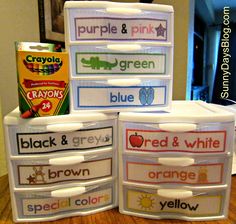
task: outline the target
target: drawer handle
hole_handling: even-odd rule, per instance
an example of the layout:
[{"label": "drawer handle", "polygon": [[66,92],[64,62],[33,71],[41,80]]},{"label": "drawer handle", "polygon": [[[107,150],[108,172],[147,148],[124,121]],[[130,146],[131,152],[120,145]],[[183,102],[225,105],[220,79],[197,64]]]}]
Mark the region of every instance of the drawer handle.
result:
[{"label": "drawer handle", "polygon": [[168,198],[183,199],[193,197],[193,192],[189,190],[179,189],[158,189],[157,192],[158,195],[163,197]]},{"label": "drawer handle", "polygon": [[141,81],[140,79],[111,79],[107,80],[107,82],[109,85],[116,86],[133,86],[138,85],[142,82]]},{"label": "drawer handle", "polygon": [[178,158],[174,157],[176,158],[169,157],[165,157],[163,158],[159,158],[158,157],[157,162],[163,165],[172,166],[181,166],[181,167],[193,165],[195,161],[193,158],[185,157],[176,157]]},{"label": "drawer handle", "polygon": [[108,13],[119,14],[129,14],[133,15],[134,14],[138,14],[142,12],[142,10],[140,9],[120,7],[107,7],[106,10]]},{"label": "drawer handle", "polygon": [[67,157],[61,157],[57,158],[49,159],[49,164],[52,165],[57,165],[61,166],[66,165],[72,165],[80,163],[84,161],[85,161],[85,157],[83,156],[69,156]]},{"label": "drawer handle", "polygon": [[61,124],[50,124],[46,126],[46,130],[52,132],[70,132],[78,130],[82,128],[83,128],[83,124],[81,123],[63,123]]},{"label": "drawer handle", "polygon": [[108,44],[107,47],[108,49],[118,51],[129,51],[140,50],[142,48],[141,45],[137,44],[128,44],[130,45],[126,44]]},{"label": "drawer handle", "polygon": [[193,131],[197,129],[197,125],[196,124],[184,123],[163,123],[158,125],[161,130],[171,132],[184,132]]},{"label": "drawer handle", "polygon": [[81,187],[81,186],[79,187],[67,188],[63,189],[55,190],[51,192],[51,197],[71,197],[75,196],[80,195],[86,192],[86,188],[85,187]]}]

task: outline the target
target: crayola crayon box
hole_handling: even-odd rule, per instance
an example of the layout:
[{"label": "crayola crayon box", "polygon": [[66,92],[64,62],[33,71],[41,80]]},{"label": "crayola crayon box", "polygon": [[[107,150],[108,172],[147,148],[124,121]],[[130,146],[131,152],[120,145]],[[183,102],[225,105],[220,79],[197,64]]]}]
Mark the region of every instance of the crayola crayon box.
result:
[{"label": "crayola crayon box", "polygon": [[37,117],[45,116],[60,115],[69,113],[69,98],[68,71],[69,73],[68,64],[68,56],[66,52],[60,52],[60,49],[54,44],[41,43],[25,42],[16,42],[16,55],[18,83],[19,107],[22,118]]}]

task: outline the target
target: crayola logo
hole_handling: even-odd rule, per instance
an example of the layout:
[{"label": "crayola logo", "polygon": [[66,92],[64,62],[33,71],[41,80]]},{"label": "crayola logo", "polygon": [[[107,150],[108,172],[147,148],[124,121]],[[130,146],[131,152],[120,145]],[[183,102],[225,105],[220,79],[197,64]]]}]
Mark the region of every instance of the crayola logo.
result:
[{"label": "crayola logo", "polygon": [[[49,75],[53,74],[59,70],[62,66],[62,62],[60,58],[54,56],[50,57],[36,57],[28,54],[23,62],[26,68],[32,72],[41,75]],[[48,64],[49,63],[51,64]]]},{"label": "crayola logo", "polygon": [[36,57],[31,55],[27,55],[26,57],[26,61],[29,62],[34,62],[32,63],[37,62],[39,62],[43,64],[47,63],[45,62],[49,63],[53,62],[54,63],[61,63],[61,59],[57,57],[51,56],[53,57]]}]

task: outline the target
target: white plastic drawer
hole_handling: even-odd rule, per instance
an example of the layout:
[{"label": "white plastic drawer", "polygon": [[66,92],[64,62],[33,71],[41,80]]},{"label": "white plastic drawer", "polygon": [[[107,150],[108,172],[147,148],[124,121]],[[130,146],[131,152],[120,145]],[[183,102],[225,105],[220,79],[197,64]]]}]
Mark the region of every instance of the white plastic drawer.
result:
[{"label": "white plastic drawer", "polygon": [[88,184],[95,184],[95,183],[113,179],[117,174],[117,164],[116,151],[110,152],[105,153],[85,155],[77,154],[66,154],[63,156],[60,155],[56,156],[51,156],[46,159],[41,159],[37,157],[32,158],[26,157],[19,160],[11,160],[12,172],[11,176],[14,181],[13,185],[17,188],[23,188],[52,189],[56,187],[61,185],[65,186],[68,185],[72,185],[75,183],[79,183],[83,185]]},{"label": "white plastic drawer", "polygon": [[130,122],[120,121],[119,132],[120,130],[120,144],[124,151],[130,153],[134,152],[147,153],[175,153],[206,154],[212,154],[210,155],[232,153],[233,141],[232,141],[234,133],[233,130],[233,122],[205,123],[195,123],[190,121],[186,122],[181,122],[181,120],[177,122],[153,123],[155,120],[151,123],[141,123],[137,118],[137,122]]},{"label": "white plastic drawer", "polygon": [[230,183],[231,174],[230,169],[231,169],[232,157],[212,157],[208,156],[196,157],[187,157],[183,155],[179,157],[174,156],[170,157],[147,157],[141,156],[123,155],[123,166],[123,180],[129,182],[135,183],[157,185],[164,186],[170,186],[174,184],[181,186],[208,187],[223,185],[226,186]]},{"label": "white plastic drawer", "polygon": [[187,190],[175,188],[169,189],[162,188],[158,189],[154,188],[143,188],[127,186],[123,186],[123,194],[120,194],[119,207],[120,212],[125,214],[155,219],[179,219],[191,221],[209,220],[213,220],[227,218],[228,207],[229,199],[229,190],[221,189],[211,191],[203,190],[195,191],[197,190]]},{"label": "white plastic drawer", "polygon": [[[86,152],[91,153],[104,148],[116,148],[116,127],[117,123],[116,116],[112,119],[108,119],[99,121],[99,114],[95,112],[93,116],[97,116],[97,120],[90,121],[86,122],[80,121],[80,115],[76,119],[71,119],[67,120],[71,115],[65,117],[55,116],[59,118],[55,121],[49,119],[48,122],[40,122],[41,118],[28,119],[24,122],[19,121],[15,124],[5,124],[6,136],[6,143],[9,154],[13,156],[18,155],[45,155],[49,153],[74,151],[82,153],[82,154]],[[87,114],[89,120],[89,114]],[[82,117],[86,115],[81,115]],[[72,116],[75,118],[75,115]]]},{"label": "white plastic drawer", "polygon": [[83,2],[69,3],[71,2],[65,4],[65,25],[68,41],[88,42],[95,41],[139,41],[146,42],[150,41],[157,42],[173,42],[173,9],[171,6],[167,6],[154,4],[150,5],[146,4],[129,4],[102,2]]},{"label": "white plastic drawer", "polygon": [[164,110],[168,109],[170,105],[172,80],[166,79],[160,80],[151,78],[149,79],[108,79],[88,81],[89,80],[71,80],[71,103],[72,113],[85,110],[106,111],[118,112],[119,111],[129,110],[131,109],[135,111],[152,110]]},{"label": "white plastic drawer", "polygon": [[162,76],[172,76],[173,70],[173,47],[160,47],[153,45],[149,46],[143,45],[128,44],[130,45],[121,44],[117,46],[117,44],[108,44],[106,45],[75,45],[69,46],[69,51],[71,67],[71,78],[85,78],[91,77],[91,78],[99,76],[102,77],[106,76],[111,78],[115,76],[123,77],[127,77],[134,76],[132,77],[142,76],[140,77],[156,76],[158,79]]},{"label": "white plastic drawer", "polygon": [[98,185],[89,185],[84,187],[64,188],[59,189],[55,191],[45,191],[19,192],[15,192],[12,202],[13,216],[14,221],[19,222],[51,221],[66,217],[77,216],[82,216],[91,214],[107,210],[113,208],[117,206],[117,185],[116,181],[112,182]]}]

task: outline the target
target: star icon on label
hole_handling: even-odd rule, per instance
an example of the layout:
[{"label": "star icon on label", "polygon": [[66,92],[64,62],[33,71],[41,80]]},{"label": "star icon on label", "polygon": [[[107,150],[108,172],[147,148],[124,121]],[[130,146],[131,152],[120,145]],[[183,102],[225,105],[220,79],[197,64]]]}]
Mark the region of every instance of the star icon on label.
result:
[{"label": "star icon on label", "polygon": [[164,38],[165,34],[166,28],[163,27],[161,23],[158,27],[155,27],[156,33],[157,31],[157,36],[163,36]]},{"label": "star icon on label", "polygon": [[29,184],[35,184],[36,183],[35,178],[36,177],[32,177],[31,174],[27,179],[29,182]]}]

